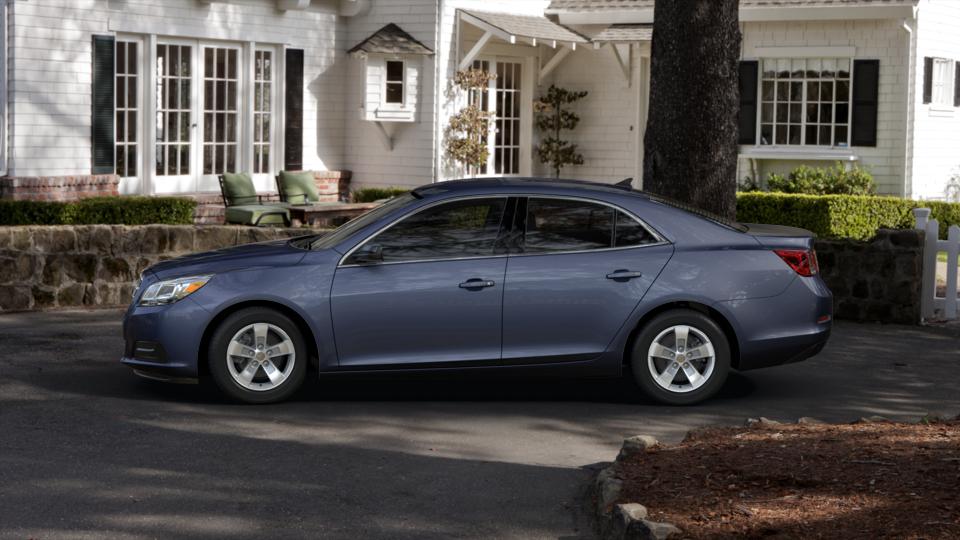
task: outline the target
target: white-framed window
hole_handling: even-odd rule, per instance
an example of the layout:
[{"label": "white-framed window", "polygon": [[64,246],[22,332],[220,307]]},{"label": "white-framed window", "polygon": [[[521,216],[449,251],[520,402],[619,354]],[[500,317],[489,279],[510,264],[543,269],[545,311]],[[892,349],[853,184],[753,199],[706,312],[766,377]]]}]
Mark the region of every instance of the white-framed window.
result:
[{"label": "white-framed window", "polygon": [[280,139],[278,94],[283,91],[278,47],[271,44],[241,43],[128,34],[117,37],[115,73],[115,162],[117,174],[124,178],[143,179],[140,184],[146,193],[170,193],[188,191],[212,191],[217,189],[216,175],[226,172],[251,172],[260,189],[269,189],[277,169]]},{"label": "white-framed window", "polygon": [[387,60],[385,63],[385,74],[384,103],[394,105],[403,105],[405,92],[404,88],[405,72],[405,63],[401,60]]},{"label": "white-framed window", "polygon": [[140,139],[139,131],[140,121],[140,41],[119,39],[116,41],[115,66],[115,160],[116,174],[122,178],[134,178],[139,175]]},{"label": "white-framed window", "polygon": [[954,103],[954,84],[955,80],[954,69],[955,63],[952,59],[938,58],[933,58],[933,76],[931,100],[932,104],[943,107],[953,107]]},{"label": "white-framed window", "polygon": [[481,167],[477,174],[517,175],[521,173],[520,149],[523,139],[521,135],[521,100],[522,62],[506,59],[501,60],[475,60],[472,67],[479,70],[496,73],[496,77],[490,81],[486,92],[472,93],[468,98],[470,102],[489,112],[494,116],[488,140],[488,146],[490,150],[487,164]]},{"label": "white-framed window", "polygon": [[760,145],[849,147],[851,106],[851,58],[825,58],[771,59],[762,59],[759,108]]}]

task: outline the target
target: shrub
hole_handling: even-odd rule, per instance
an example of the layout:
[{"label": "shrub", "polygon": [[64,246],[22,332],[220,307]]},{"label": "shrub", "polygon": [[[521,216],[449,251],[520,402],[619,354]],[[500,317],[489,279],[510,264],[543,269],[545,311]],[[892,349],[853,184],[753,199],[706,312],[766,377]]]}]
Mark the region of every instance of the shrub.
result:
[{"label": "shrub", "polygon": [[832,168],[814,168],[806,166],[800,166],[789,173],[787,177],[775,173],[770,175],[767,182],[769,191],[774,192],[819,195],[868,195],[874,192],[873,176],[867,171],[859,167],[854,167],[848,170],[838,161]]},{"label": "shrub", "polygon": [[397,196],[409,192],[409,189],[391,187],[385,188],[363,188],[353,191],[351,197],[352,202],[359,203],[372,202]]},{"label": "shrub", "polygon": [[931,209],[931,217],[939,221],[941,237],[945,237],[949,225],[960,224],[960,204],[935,201],[916,201],[894,197],[843,195],[827,195],[819,196],[799,194],[769,193],[739,193],[737,205],[737,220],[744,223],[765,223],[800,227],[811,231],[824,238],[850,238],[864,240],[871,238],[879,228],[912,228],[914,224],[912,209],[924,206]]},{"label": "shrub", "polygon": [[124,197],[97,197],[68,202],[22,201],[0,200],[0,225],[61,225],[106,224],[141,225],[152,224],[192,224],[196,201],[187,198],[165,197]]}]

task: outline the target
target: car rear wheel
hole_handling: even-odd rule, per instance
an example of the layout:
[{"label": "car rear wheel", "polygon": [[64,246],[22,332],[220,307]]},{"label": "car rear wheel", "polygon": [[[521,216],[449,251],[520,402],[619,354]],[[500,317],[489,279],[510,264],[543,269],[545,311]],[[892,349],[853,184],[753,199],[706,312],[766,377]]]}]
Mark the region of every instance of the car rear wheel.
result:
[{"label": "car rear wheel", "polygon": [[302,385],[306,372],[307,356],[305,342],[296,324],[283,314],[271,309],[258,307],[245,309],[229,315],[217,328],[212,335],[207,357],[211,375],[218,387],[231,398],[248,403],[268,403],[281,401],[289,397]]},{"label": "car rear wheel", "polygon": [[645,393],[660,402],[672,405],[687,405],[700,402],[716,394],[725,382],[730,367],[730,350],[728,341],[722,329],[707,315],[693,310],[679,309],[662,313],[649,322],[637,337],[632,350],[631,365],[635,381]]}]

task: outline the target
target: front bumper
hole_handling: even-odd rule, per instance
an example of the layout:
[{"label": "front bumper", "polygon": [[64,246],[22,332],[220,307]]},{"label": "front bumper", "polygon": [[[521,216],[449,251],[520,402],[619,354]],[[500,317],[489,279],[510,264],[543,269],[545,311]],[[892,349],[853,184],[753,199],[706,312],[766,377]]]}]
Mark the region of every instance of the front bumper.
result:
[{"label": "front bumper", "polygon": [[209,312],[189,297],[175,303],[164,306],[147,307],[132,305],[126,312],[123,323],[125,347],[121,362],[134,369],[138,375],[168,381],[187,382],[195,380],[199,377],[198,360],[203,333],[210,318]]}]

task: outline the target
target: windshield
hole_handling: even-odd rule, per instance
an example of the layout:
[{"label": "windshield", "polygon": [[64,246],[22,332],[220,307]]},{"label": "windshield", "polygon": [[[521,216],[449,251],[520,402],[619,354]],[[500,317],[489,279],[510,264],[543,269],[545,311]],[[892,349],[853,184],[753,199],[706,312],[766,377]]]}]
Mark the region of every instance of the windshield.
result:
[{"label": "windshield", "polygon": [[656,194],[644,191],[643,193],[652,201],[676,208],[691,213],[709,220],[728,228],[744,233],[749,230],[747,227],[737,222],[720,216],[691,205],[684,203]]},{"label": "windshield", "polygon": [[378,220],[385,215],[396,209],[404,206],[412,201],[416,200],[416,197],[410,194],[404,194],[392,198],[383,204],[366,213],[355,218],[326,234],[313,236],[298,240],[294,245],[298,247],[313,250],[331,248],[346,239],[357,231]]}]

